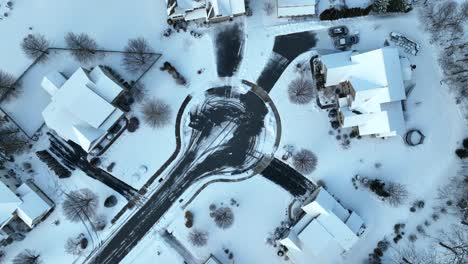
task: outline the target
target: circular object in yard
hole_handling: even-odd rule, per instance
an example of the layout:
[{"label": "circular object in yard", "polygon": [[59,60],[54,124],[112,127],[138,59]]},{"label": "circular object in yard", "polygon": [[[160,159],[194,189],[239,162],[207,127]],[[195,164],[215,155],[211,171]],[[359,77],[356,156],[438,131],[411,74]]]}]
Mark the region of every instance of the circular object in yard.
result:
[{"label": "circular object in yard", "polygon": [[337,110],[335,109],[331,109],[328,114],[328,117],[331,118],[336,118],[337,114]]},{"label": "circular object in yard", "polygon": [[279,256],[284,256],[284,252],[280,250],[277,252],[278,257]]},{"label": "circular object in yard", "polygon": [[139,172],[137,173],[141,174],[145,174],[148,170],[148,168],[146,166],[142,165],[139,167]]},{"label": "circular object in yard", "polygon": [[416,146],[422,144],[423,144],[425,137],[423,133],[419,130],[415,129],[412,129],[408,131],[405,136],[405,143],[410,146]]}]

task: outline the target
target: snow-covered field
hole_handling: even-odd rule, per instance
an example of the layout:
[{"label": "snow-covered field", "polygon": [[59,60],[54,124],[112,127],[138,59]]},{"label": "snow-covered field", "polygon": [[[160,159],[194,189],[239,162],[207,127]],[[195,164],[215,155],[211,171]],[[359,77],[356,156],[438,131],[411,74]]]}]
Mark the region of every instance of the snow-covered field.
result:
[{"label": "snow-covered field", "polygon": [[[222,79],[216,75],[213,30],[224,26],[197,29],[204,35],[201,39],[195,39],[187,33],[174,33],[168,39],[161,35],[166,27],[164,1],[145,0],[135,3],[122,0],[80,1],[37,0],[32,2],[18,1],[8,19],[0,20],[0,34],[8,37],[2,39],[0,54],[0,68],[18,76],[31,63],[20,51],[20,41],[28,33],[41,33],[51,40],[54,46],[64,46],[63,36],[68,32],[85,32],[95,38],[99,46],[121,51],[129,38],[144,36],[156,51],[163,54],[155,66],[142,80],[148,91],[147,98],[160,98],[172,106],[171,122],[166,127],[156,130],[142,124],[135,133],[125,132],[102,157],[103,169],[112,162],[116,163],[113,174],[139,189],[169,157],[175,149],[174,126],[177,112],[182,102],[188,94],[196,95],[210,87],[226,84],[239,84],[240,79],[255,81],[269,58],[275,35],[318,29],[319,49],[332,49],[324,28],[345,23],[352,32],[359,32],[360,42],[355,48],[361,52],[381,47],[391,31],[402,33],[417,41],[422,46],[418,56],[409,56],[410,62],[418,67],[413,73],[415,87],[407,102],[406,128],[419,128],[426,136],[425,144],[415,147],[407,147],[401,138],[381,139],[364,138],[351,140],[350,149],[344,149],[336,138],[337,132],[331,132],[326,112],[318,111],[313,102],[304,106],[292,105],[287,98],[287,85],[298,75],[294,71],[295,64],[309,59],[313,51],[300,55],[285,71],[270,94],[282,118],[282,135],[277,157],[281,157],[283,145],[288,144],[312,150],[318,157],[318,169],[306,177],[315,181],[323,180],[329,191],[339,198],[344,205],[360,214],[368,227],[365,235],[345,257],[344,263],[359,263],[371,252],[378,240],[391,235],[393,226],[396,222],[407,222],[410,230],[430,215],[437,188],[456,172],[458,161],[452,153],[466,132],[466,126],[453,100],[440,85],[441,75],[433,48],[422,30],[415,13],[383,18],[370,17],[320,23],[315,19],[301,22],[267,16],[263,8],[264,1],[251,1],[254,17],[235,19],[243,22],[246,39],[242,63],[235,77]],[[210,185],[185,209],[195,213],[194,227],[209,232],[208,244],[201,248],[193,247],[188,241],[188,230],[184,225],[184,211],[175,205],[168,214],[125,259],[124,263],[143,263],[158,261],[162,263],[180,263],[182,258],[162,240],[160,232],[167,227],[198,261],[202,261],[212,254],[226,262],[225,247],[234,252],[235,263],[281,263],[273,248],[265,244],[265,239],[285,217],[285,212],[292,199],[288,193],[259,176],[239,183],[218,183]],[[63,247],[66,239],[85,231],[81,224],[70,223],[62,214],[60,204],[64,197],[62,193],[81,188],[89,188],[100,195],[100,212],[110,220],[125,203],[125,199],[101,183],[76,171],[70,179],[59,180],[31,153],[17,158],[18,162],[27,161],[32,162],[35,173],[31,175],[25,173],[24,178],[31,177],[57,204],[55,211],[42,223],[27,235],[26,240],[9,245],[6,250],[7,261],[27,247],[39,250],[45,263],[72,263],[75,257],[64,253]],[[3,106],[32,134],[43,122],[40,113],[49,100],[40,86],[41,75],[53,70],[71,72],[79,65],[61,53],[44,64],[37,65],[24,79],[24,92],[18,100]],[[395,209],[374,198],[369,192],[352,188],[351,179],[357,173],[370,177],[388,179],[405,184],[410,194],[407,204]],[[222,230],[216,227],[209,215],[209,204],[229,204],[232,197],[239,202],[239,207],[233,207],[235,222],[230,229]],[[158,70],[164,61],[170,61],[188,81],[187,87],[177,85],[168,73]],[[425,200],[427,208],[416,214],[410,213],[409,204],[417,199]],[[118,196],[118,205],[109,209],[102,206],[103,199],[112,194]],[[110,64],[122,72],[118,57],[108,56],[98,64]],[[34,146],[34,151],[47,148],[46,138],[42,137]],[[113,226],[103,231],[95,241],[104,240],[117,226]],[[142,118],[140,107],[135,107],[129,115]],[[353,6],[366,6],[367,0],[351,1]],[[145,174],[138,173],[142,165],[148,168]],[[60,226],[52,224],[60,219]],[[204,73],[196,74],[202,68]]]}]

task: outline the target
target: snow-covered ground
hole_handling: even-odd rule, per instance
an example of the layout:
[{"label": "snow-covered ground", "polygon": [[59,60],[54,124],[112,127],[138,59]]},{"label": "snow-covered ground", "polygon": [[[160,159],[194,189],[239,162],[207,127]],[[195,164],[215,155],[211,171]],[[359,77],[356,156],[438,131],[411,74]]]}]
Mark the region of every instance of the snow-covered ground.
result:
[{"label": "snow-covered ground", "polygon": [[[215,183],[210,185],[198,196],[192,202],[185,210],[174,209],[173,217],[164,219],[166,223],[158,224],[158,230],[166,229],[171,233],[191,252],[195,259],[201,263],[212,254],[223,262],[229,261],[223,249],[229,249],[234,255],[234,263],[280,263],[274,248],[266,244],[265,240],[283,220],[287,218],[287,208],[292,201],[293,197],[279,187],[260,176],[255,176],[247,180],[234,183]],[[209,207],[212,203],[218,207],[227,206],[231,208],[234,214],[234,221],[232,226],[226,230],[218,228],[211,217]],[[188,241],[189,232],[194,229],[198,229],[208,233],[208,241],[206,246],[201,248],[194,247]],[[141,263],[151,255],[155,261],[161,261],[153,250],[142,252],[141,257],[136,260],[132,254],[128,256],[123,263]],[[194,225],[190,230],[184,226],[184,211],[191,211],[194,216]],[[140,247],[145,247],[146,240],[133,251],[138,252]],[[231,205],[231,199],[235,200],[239,205]],[[149,237],[154,236],[150,233]]]},{"label": "snow-covered ground", "polygon": [[[385,140],[366,138],[352,140],[350,149],[343,149],[334,132],[330,135],[330,128],[326,112],[321,112],[311,103],[305,106],[292,105],[287,98],[287,84],[298,75],[292,70],[296,63],[308,60],[314,51],[304,54],[291,63],[277,83],[270,94],[282,118],[282,137],[278,157],[282,155],[281,146],[288,144],[312,150],[318,157],[318,169],[307,177],[316,181],[323,180],[329,191],[339,198],[344,205],[360,214],[368,226],[366,234],[345,257],[344,263],[360,263],[374,247],[377,241],[391,234],[393,225],[400,221],[407,222],[409,218],[418,224],[429,215],[436,190],[457,169],[457,159],[451,154],[467,129],[452,99],[440,85],[441,76],[434,51],[417,20],[415,13],[382,18],[369,17],[330,22],[319,22],[315,19],[301,22],[267,16],[263,8],[264,1],[250,1],[255,16],[235,20],[244,22],[246,40],[242,63],[235,77],[223,79],[217,78],[212,28],[197,29],[205,35],[199,40],[186,33],[175,33],[168,38],[162,36],[163,30],[167,28],[164,1],[145,0],[135,3],[122,0],[82,1],[37,0],[32,2],[16,1],[14,10],[7,19],[0,21],[0,34],[9,38],[1,43],[0,56],[0,68],[17,75],[26,69],[31,62],[20,51],[20,41],[28,33],[41,33],[51,40],[54,46],[64,46],[63,36],[70,31],[77,33],[85,32],[95,38],[99,46],[121,51],[129,38],[142,36],[148,39],[155,51],[164,54],[143,80],[148,92],[147,98],[160,98],[172,106],[171,124],[161,129],[151,129],[142,122],[140,127],[134,134],[125,132],[103,156],[103,168],[116,161],[113,174],[139,189],[169,157],[175,149],[174,126],[177,112],[182,102],[188,94],[196,95],[208,88],[228,83],[239,84],[239,79],[255,81],[269,58],[275,36],[304,30],[320,30],[318,46],[322,49],[331,49],[331,43],[324,29],[330,26],[346,24],[352,32],[360,32],[360,42],[355,48],[361,52],[381,47],[391,31],[397,31],[417,41],[422,46],[418,56],[408,56],[417,67],[414,73],[415,88],[408,99],[407,128],[418,128],[427,136],[424,145],[410,148],[398,137]],[[207,247],[195,248],[187,242],[188,231],[183,224],[183,212],[177,205],[147,236],[137,248],[125,259],[125,263],[144,263],[157,260],[163,263],[180,263],[180,257],[162,241],[159,232],[167,227],[200,262],[211,254],[226,261],[223,246],[231,250],[237,263],[276,263],[282,261],[275,254],[275,250],[265,244],[265,239],[285,217],[285,211],[292,198],[283,190],[259,176],[239,183],[218,183],[210,185],[186,209],[195,213],[194,226],[209,232]],[[85,231],[83,225],[67,222],[61,211],[62,192],[88,187],[100,195],[100,211],[110,220],[125,203],[125,199],[101,183],[76,171],[70,179],[59,180],[40,163],[32,151],[16,160],[32,162],[35,173],[23,178],[33,177],[35,181],[57,204],[56,210],[21,242],[16,242],[6,248],[7,261],[26,248],[34,248],[40,251],[45,263],[71,263],[75,258],[64,253],[63,247],[66,239]],[[34,68],[24,79],[24,92],[17,101],[4,106],[6,110],[19,119],[28,131],[34,132],[42,123],[40,112],[49,101],[39,84],[41,76],[52,70],[71,72],[79,65],[61,54]],[[413,214],[409,212],[409,205],[393,208],[373,198],[369,192],[354,189],[350,179],[356,174],[387,179],[405,184],[410,192],[408,204],[416,199],[424,199],[427,207],[421,213]],[[239,207],[233,207],[235,221],[232,228],[225,230],[217,228],[210,217],[208,207],[211,203],[228,204],[232,197],[240,203]],[[187,87],[177,85],[167,73],[158,69],[165,60],[171,62],[188,81]],[[110,194],[118,196],[119,204],[111,209],[103,208],[102,201]],[[109,56],[97,63],[108,63],[122,72],[118,57]],[[33,150],[43,150],[47,144],[42,136]],[[349,1],[353,6],[365,6],[369,0]],[[142,119],[140,108],[136,107],[129,115]],[[99,234],[101,240],[114,230],[114,226]],[[143,164],[149,170],[144,174],[135,175]],[[54,220],[60,220],[60,226],[53,225]],[[202,68],[204,73],[196,74]]]}]

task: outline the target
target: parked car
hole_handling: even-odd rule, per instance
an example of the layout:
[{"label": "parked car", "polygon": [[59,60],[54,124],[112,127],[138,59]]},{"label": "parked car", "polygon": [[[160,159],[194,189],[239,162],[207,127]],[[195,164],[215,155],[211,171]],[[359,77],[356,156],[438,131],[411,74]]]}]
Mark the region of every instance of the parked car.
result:
[{"label": "parked car", "polygon": [[359,36],[357,35],[348,35],[350,36],[346,36],[339,38],[335,39],[334,44],[337,49],[346,49],[359,42]]},{"label": "parked car", "polygon": [[335,27],[329,28],[328,32],[331,38],[332,37],[336,37],[343,36],[347,35],[349,31],[347,27],[345,26],[339,26]]}]

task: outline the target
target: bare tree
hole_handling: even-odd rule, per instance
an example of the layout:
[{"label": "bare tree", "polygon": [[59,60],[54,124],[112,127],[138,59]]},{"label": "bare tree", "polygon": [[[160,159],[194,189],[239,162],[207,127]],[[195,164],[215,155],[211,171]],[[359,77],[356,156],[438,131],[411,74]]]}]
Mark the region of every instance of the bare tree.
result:
[{"label": "bare tree", "polygon": [[96,56],[96,50],[99,48],[95,40],[85,33],[75,34],[69,31],[65,37],[65,42],[68,48],[70,49],[73,56],[78,62],[82,63],[86,63],[92,61]]},{"label": "bare tree", "polygon": [[81,234],[76,237],[70,238],[67,239],[67,240],[64,247],[65,248],[65,252],[72,255],[81,255],[86,248],[88,243],[88,241],[84,234]]},{"label": "bare tree", "polygon": [[50,45],[49,41],[43,35],[39,34],[28,34],[23,40],[21,44],[21,47],[23,51],[27,57],[34,60],[38,59],[40,63],[46,60],[47,60],[49,53],[48,49]]},{"label": "bare tree", "polygon": [[8,156],[21,153],[27,149],[28,145],[28,141],[25,137],[20,134],[19,130],[10,126],[5,125],[0,128],[0,152],[4,155]]},{"label": "bare tree", "polygon": [[385,186],[386,191],[390,194],[390,196],[386,198],[386,199],[390,205],[394,206],[398,206],[402,204],[407,198],[408,196],[408,192],[405,186],[399,183],[391,182],[387,182]]},{"label": "bare tree", "polygon": [[445,261],[448,261],[445,263],[458,264],[465,264],[468,259],[468,226],[460,224],[456,224],[451,226],[449,231],[441,231],[439,236],[436,239],[438,245],[443,249],[442,253]]},{"label": "bare tree", "polygon": [[12,263],[15,264],[38,264],[42,263],[42,261],[40,257],[40,255],[37,251],[28,249],[25,249],[24,251],[19,254],[13,259]]},{"label": "bare tree", "polygon": [[0,70],[0,98],[4,98],[4,100],[10,100],[8,99],[14,98],[19,95],[21,86],[14,76],[2,70]]},{"label": "bare tree", "polygon": [[136,102],[142,102],[145,97],[146,97],[148,92],[147,89],[143,83],[139,82],[138,82],[134,84],[133,85],[130,89],[130,92],[132,96]]},{"label": "bare tree", "polygon": [[306,104],[310,102],[314,97],[314,89],[312,81],[309,80],[305,78],[299,78],[294,80],[289,84],[288,91],[289,100],[293,103],[298,104]]},{"label": "bare tree", "polygon": [[438,199],[442,202],[442,206],[447,206],[452,213],[460,217],[461,220],[466,222],[468,218],[468,161],[464,160],[459,171],[457,176],[451,177],[448,184],[438,189]]},{"label": "bare tree", "polygon": [[148,68],[154,61],[156,55],[155,55],[154,51],[150,46],[147,40],[141,37],[139,38],[129,40],[127,46],[125,47],[125,51],[123,60],[123,64],[126,69],[130,72],[134,73],[142,71]]},{"label": "bare tree", "polygon": [[315,154],[309,150],[305,149],[303,149],[293,155],[293,165],[297,171],[298,171],[303,174],[309,174],[313,172],[316,168],[317,164],[317,158]]},{"label": "bare tree", "polygon": [[98,199],[97,195],[90,190],[85,188],[70,192],[71,193],[66,194],[66,198],[62,205],[66,218],[73,222],[80,222],[91,221],[92,217],[95,216],[98,205]]},{"label": "bare tree", "polygon": [[220,207],[210,213],[210,216],[212,216],[216,224],[219,228],[226,229],[232,226],[232,225],[234,221],[234,214],[231,208],[227,207]]},{"label": "bare tree", "polygon": [[171,114],[171,109],[169,105],[163,101],[159,99],[153,99],[145,102],[142,109],[144,121],[151,127],[156,128],[164,126],[168,124],[170,120]]},{"label": "bare tree", "polygon": [[394,252],[390,253],[387,258],[391,263],[400,264],[442,264],[438,255],[437,256],[437,251],[433,250],[423,249],[417,249],[413,244],[400,246],[401,247],[394,248]]},{"label": "bare tree", "polygon": [[208,240],[208,233],[197,229],[193,229],[189,234],[189,240],[193,246],[200,247],[202,247],[206,245]]}]

